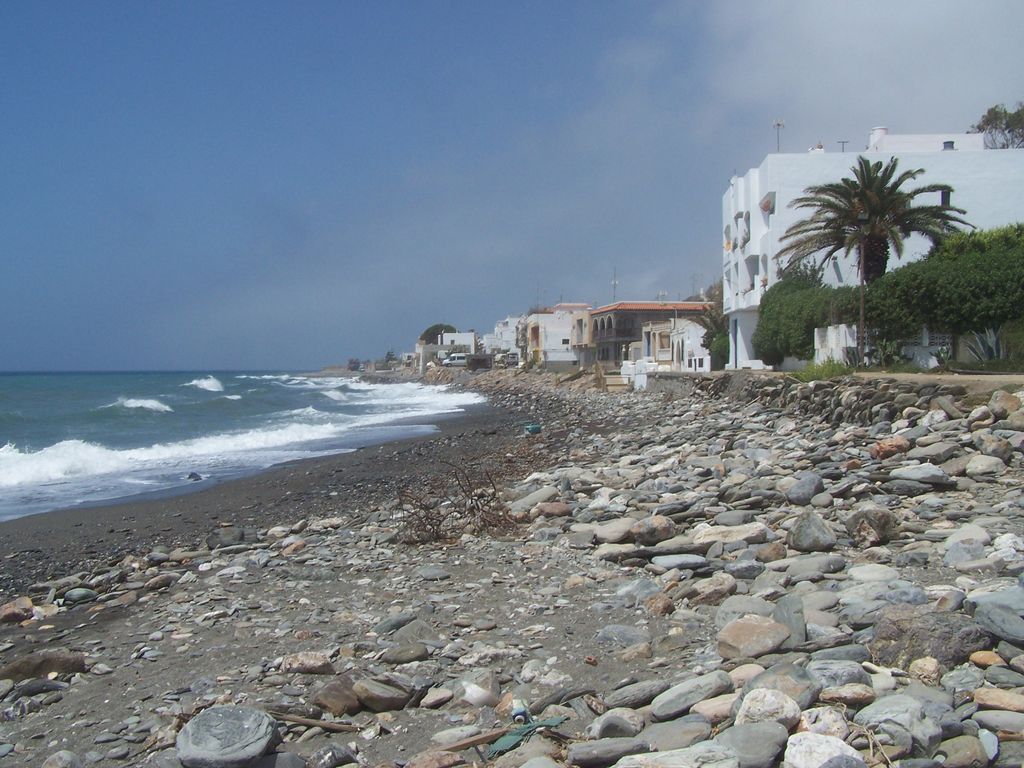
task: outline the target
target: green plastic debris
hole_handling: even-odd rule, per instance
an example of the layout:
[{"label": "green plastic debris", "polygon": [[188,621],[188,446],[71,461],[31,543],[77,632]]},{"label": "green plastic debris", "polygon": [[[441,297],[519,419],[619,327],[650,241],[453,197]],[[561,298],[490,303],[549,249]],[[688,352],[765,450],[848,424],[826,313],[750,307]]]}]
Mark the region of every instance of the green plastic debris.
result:
[{"label": "green plastic debris", "polygon": [[538,730],[544,728],[554,728],[566,721],[567,717],[563,716],[544,720],[531,721],[511,730],[492,744],[488,750],[487,758],[492,759],[514,749],[526,741]]}]

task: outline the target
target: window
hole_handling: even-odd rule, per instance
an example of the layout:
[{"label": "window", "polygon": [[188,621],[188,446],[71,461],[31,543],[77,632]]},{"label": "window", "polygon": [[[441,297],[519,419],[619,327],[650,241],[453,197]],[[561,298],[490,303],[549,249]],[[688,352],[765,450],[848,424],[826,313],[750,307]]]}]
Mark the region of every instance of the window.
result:
[{"label": "window", "polygon": [[951,198],[951,191],[947,189],[945,190],[941,190],[940,195],[940,201],[942,206],[949,206]]},{"label": "window", "polygon": [[569,345],[570,343],[570,339],[566,338],[563,338],[561,343],[564,345]]}]

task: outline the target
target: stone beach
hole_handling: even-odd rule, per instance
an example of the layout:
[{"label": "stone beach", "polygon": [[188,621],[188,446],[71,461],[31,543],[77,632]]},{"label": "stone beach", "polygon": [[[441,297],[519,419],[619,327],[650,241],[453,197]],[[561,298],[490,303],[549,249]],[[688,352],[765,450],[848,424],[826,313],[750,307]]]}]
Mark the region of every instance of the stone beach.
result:
[{"label": "stone beach", "polygon": [[[162,768],[329,768],[349,764],[435,768],[486,762],[506,767],[659,768],[1018,766],[1024,764],[1024,415],[1020,386],[981,395],[956,384],[884,379],[801,383],[789,378],[736,376],[676,380],[659,392],[602,394],[586,376],[558,384],[552,375],[499,371],[455,378],[487,395],[493,408],[485,419],[404,448],[385,445],[316,465],[304,494],[285,494],[189,518],[196,530],[153,531],[120,548],[47,567],[22,550],[6,552],[0,627],[0,766],[158,766]],[[459,505],[488,514],[448,530],[439,541],[409,542],[410,521],[447,521]],[[362,459],[361,488],[315,486]],[[212,503],[182,497],[155,503],[158,511]],[[521,433],[526,420],[543,426],[536,437]]]}]

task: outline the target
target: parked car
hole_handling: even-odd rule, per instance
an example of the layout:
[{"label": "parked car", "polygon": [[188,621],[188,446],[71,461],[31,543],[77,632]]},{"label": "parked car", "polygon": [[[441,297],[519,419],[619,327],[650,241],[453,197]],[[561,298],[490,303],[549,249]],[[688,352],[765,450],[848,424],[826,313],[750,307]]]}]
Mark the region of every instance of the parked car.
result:
[{"label": "parked car", "polygon": [[446,367],[465,367],[467,364],[467,353],[452,353],[442,361],[442,365]]}]

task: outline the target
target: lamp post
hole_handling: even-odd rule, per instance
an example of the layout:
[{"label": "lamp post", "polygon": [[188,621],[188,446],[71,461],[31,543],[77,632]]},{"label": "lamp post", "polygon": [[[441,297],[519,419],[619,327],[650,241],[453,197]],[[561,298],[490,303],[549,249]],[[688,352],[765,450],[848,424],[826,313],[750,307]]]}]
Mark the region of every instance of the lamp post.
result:
[{"label": "lamp post", "polygon": [[865,227],[869,218],[866,212],[861,211],[858,215],[859,231],[859,301],[859,322],[858,333],[859,361],[861,365],[866,367],[866,334],[865,311],[865,253],[867,237],[865,231]]}]

